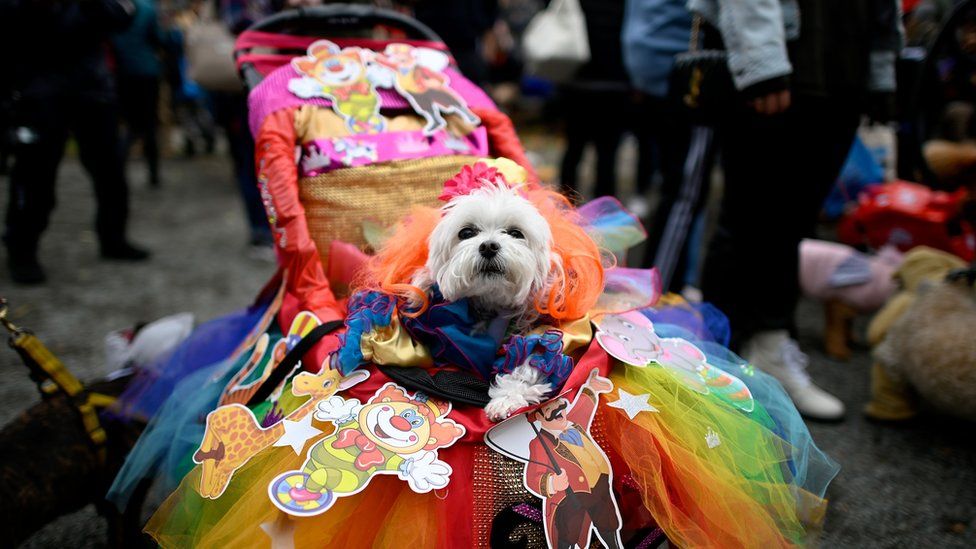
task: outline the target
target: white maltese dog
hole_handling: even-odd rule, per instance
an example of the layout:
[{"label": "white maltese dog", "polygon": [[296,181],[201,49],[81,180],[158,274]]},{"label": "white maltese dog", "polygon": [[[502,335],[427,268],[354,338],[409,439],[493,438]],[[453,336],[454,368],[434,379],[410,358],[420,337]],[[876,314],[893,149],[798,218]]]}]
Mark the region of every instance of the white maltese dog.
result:
[{"label": "white maltese dog", "polygon": [[[489,184],[465,195],[455,197],[442,209],[444,215],[429,238],[429,253],[425,268],[414,277],[413,284],[425,290],[436,284],[445,299],[452,302],[466,297],[471,301],[486,330],[490,321],[499,317],[513,321],[518,328],[528,327],[538,316],[533,306],[534,298],[550,285],[550,272],[556,262],[556,256],[552,253],[553,237],[548,223],[535,207],[516,190],[502,184]],[[489,391],[490,401],[485,411],[492,420],[502,419],[517,408],[541,402],[552,388],[544,374],[526,362],[510,373],[496,375]]]}]

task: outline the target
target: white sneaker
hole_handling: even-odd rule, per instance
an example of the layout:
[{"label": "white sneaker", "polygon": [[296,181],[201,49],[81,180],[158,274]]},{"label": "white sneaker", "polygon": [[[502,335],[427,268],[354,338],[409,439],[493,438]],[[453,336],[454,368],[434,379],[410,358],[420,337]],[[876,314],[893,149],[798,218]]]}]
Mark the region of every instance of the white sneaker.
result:
[{"label": "white sneaker", "polygon": [[639,195],[634,195],[627,201],[626,208],[634,215],[639,218],[645,218],[650,212],[650,204],[644,196],[637,194]]},{"label": "white sneaker", "polygon": [[815,385],[806,370],[809,363],[809,357],[801,351],[796,341],[790,338],[787,330],[776,330],[758,333],[749,340],[742,349],[742,355],[746,360],[777,379],[784,387],[801,414],[812,419],[835,420],[842,418],[845,412],[844,404],[837,398]]},{"label": "white sneaker", "polygon": [[703,294],[702,290],[694,286],[690,285],[685,285],[681,291],[681,296],[687,301],[691,303],[697,304],[703,302]]}]

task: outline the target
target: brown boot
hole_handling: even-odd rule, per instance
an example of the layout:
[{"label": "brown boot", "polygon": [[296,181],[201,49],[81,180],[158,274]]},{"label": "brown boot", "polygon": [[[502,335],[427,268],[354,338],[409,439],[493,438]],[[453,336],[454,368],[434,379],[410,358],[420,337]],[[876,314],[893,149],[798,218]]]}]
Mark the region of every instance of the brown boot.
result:
[{"label": "brown boot", "polygon": [[895,380],[888,374],[880,363],[875,362],[872,367],[872,400],[866,405],[864,410],[866,415],[874,419],[888,421],[901,421],[913,418],[918,412],[918,406],[917,399],[908,387],[903,383]]},{"label": "brown boot", "polygon": [[852,338],[852,322],[857,313],[853,308],[837,300],[829,300],[824,303],[825,315],[824,344],[826,353],[833,358],[844,361],[848,360],[851,356],[852,352],[849,346],[849,342]]}]

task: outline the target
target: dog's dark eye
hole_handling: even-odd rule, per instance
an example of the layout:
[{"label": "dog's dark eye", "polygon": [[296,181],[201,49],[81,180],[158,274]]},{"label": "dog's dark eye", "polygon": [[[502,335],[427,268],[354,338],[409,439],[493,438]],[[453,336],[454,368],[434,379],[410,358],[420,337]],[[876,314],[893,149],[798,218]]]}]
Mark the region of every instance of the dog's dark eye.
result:
[{"label": "dog's dark eye", "polygon": [[522,231],[516,228],[511,228],[506,231],[507,234],[513,238],[518,239],[525,239],[524,235]]},{"label": "dog's dark eye", "polygon": [[459,231],[458,236],[459,239],[462,240],[470,239],[478,234],[478,230],[474,228],[470,227],[464,227]]}]

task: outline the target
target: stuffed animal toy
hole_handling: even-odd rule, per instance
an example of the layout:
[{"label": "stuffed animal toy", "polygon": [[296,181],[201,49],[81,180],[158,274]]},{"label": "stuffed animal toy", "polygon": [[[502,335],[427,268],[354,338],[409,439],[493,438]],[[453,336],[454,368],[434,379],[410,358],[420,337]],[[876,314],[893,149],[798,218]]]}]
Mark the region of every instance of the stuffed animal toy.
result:
[{"label": "stuffed animal toy", "polygon": [[871,322],[868,333],[875,360],[872,371],[872,399],[864,410],[868,416],[880,420],[903,420],[916,416],[921,400],[949,414],[976,419],[976,401],[972,398],[976,388],[976,340],[972,335],[972,328],[976,323],[976,295],[972,291],[973,275],[971,269],[968,276],[946,279],[947,274],[965,267],[965,263],[956,256],[926,247],[910,250],[896,275],[903,289],[888,301]]},{"label": "stuffed animal toy", "polygon": [[808,239],[801,241],[799,278],[801,287],[805,295],[824,303],[825,317],[824,343],[827,355],[842,360],[848,359],[852,353],[848,344],[852,337],[852,319],[859,314],[869,314],[878,310],[897,289],[893,274],[902,260],[902,253],[890,246],[886,246],[876,255],[864,254],[844,244]]}]

